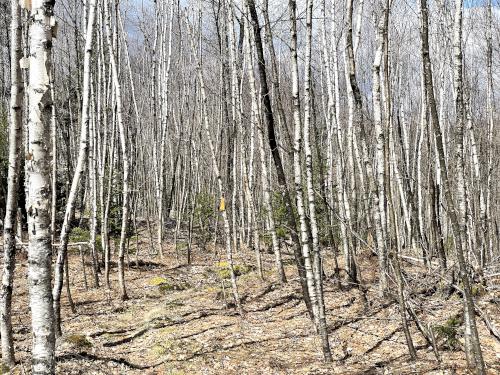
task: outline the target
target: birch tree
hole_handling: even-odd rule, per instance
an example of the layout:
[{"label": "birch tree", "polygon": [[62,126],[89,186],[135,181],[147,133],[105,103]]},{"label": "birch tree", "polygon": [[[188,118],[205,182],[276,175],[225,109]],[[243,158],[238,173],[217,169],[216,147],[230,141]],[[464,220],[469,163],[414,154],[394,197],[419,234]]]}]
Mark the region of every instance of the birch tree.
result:
[{"label": "birch tree", "polygon": [[75,203],[80,185],[80,181],[86,165],[88,149],[88,135],[90,116],[89,117],[91,74],[91,59],[93,43],[92,42],[95,14],[96,0],[91,0],[89,8],[88,21],[86,29],[86,35],[83,74],[83,83],[80,140],[77,164],[74,173],[69,194],[60,236],[60,245],[57,257],[55,272],[55,277],[53,291],[53,297],[56,333],[58,335],[62,335],[61,325],[60,300],[63,284],[64,266],[67,256],[67,249],[70,231],[71,231],[71,221],[73,217],[75,208]]},{"label": "birch tree", "polygon": [[128,297],[125,282],[125,266],[124,262],[126,241],[128,229],[129,213],[129,166],[130,162],[128,154],[128,145],[125,125],[123,121],[122,114],[123,107],[122,102],[121,87],[118,70],[115,48],[112,42],[112,36],[117,36],[116,29],[112,33],[111,28],[111,19],[108,5],[105,1],[103,5],[104,9],[104,19],[106,34],[106,40],[108,48],[112,78],[112,82],[114,89],[116,105],[116,121],[119,132],[119,136],[122,158],[123,168],[122,203],[121,228],[118,255],[118,273],[120,292],[120,298],[127,301]]},{"label": "birch tree", "polygon": [[286,178],[281,155],[278,147],[275,126],[275,122],[270,97],[270,92],[267,81],[267,77],[266,66],[261,35],[261,30],[254,0],[246,0],[253,28],[256,51],[257,64],[260,82],[260,97],[264,119],[267,130],[268,143],[272,156],[275,167],[280,192],[286,208],[288,224],[290,229],[290,235],[294,244],[294,255],[300,279],[304,301],[311,317],[313,316],[312,305],[309,294],[309,290],[306,279],[306,274],[304,260],[301,250],[301,243],[297,231],[297,224],[293,208],[291,196]]},{"label": "birch tree", "polygon": [[463,70],[462,41],[462,24],[463,0],[455,0],[455,6],[453,36],[453,53],[454,77],[455,99],[456,121],[455,127],[456,155],[456,159],[458,163],[457,174],[457,199],[458,211],[453,206],[453,202],[450,191],[445,187],[447,201],[450,211],[450,216],[455,237],[455,241],[460,277],[463,285],[464,293],[464,320],[466,327],[466,334],[470,328],[470,348],[466,348],[466,353],[470,353],[468,360],[470,367],[476,369],[479,374],[484,374],[486,372],[477,329],[475,315],[475,310],[465,256],[467,252],[467,218],[465,182],[464,170],[465,166],[464,145],[465,110],[464,99]]},{"label": "birch tree", "polygon": [[39,0],[31,2],[29,30],[29,99],[28,122],[28,148],[26,152],[26,181],[28,194],[26,205],[28,224],[28,276],[33,338],[32,355],[32,374],[55,374],[55,325],[51,291],[52,275],[52,251],[50,227],[51,216],[50,211],[51,207],[50,180],[51,173],[50,130],[53,105],[49,79],[52,60],[52,45],[57,26],[54,11],[54,1]]},{"label": "birch tree", "polygon": [[[189,26],[191,51],[197,61],[196,68],[201,91],[202,113],[202,124],[205,132],[205,136],[208,142],[213,168],[219,193],[222,199],[224,199],[225,193],[221,175],[217,161],[214,146],[210,129],[206,106],[207,102],[207,98],[205,82],[203,75],[199,58],[196,53],[193,31],[187,19],[188,28]],[[229,267],[232,289],[235,304],[240,315],[243,315],[243,311],[238,290],[233,261],[233,254],[231,228],[227,212],[224,206],[220,208],[220,209],[223,220],[226,255]]]},{"label": "birch tree", "polygon": [[467,250],[466,233],[465,202],[465,188],[463,178],[463,164],[464,160],[463,147],[463,119],[462,52],[461,48],[462,30],[462,0],[455,1],[455,13],[453,43],[454,47],[454,67],[455,101],[457,116],[457,122],[455,134],[457,143],[456,150],[457,160],[459,164],[457,180],[458,190],[458,211],[452,196],[451,185],[448,174],[443,145],[443,137],[441,132],[434,93],[431,62],[429,52],[428,9],[426,0],[420,0],[421,24],[421,43],[426,95],[429,104],[439,163],[441,171],[444,191],[448,212],[454,235],[455,248],[459,266],[459,273],[463,288],[464,310],[464,321],[470,331],[472,347],[466,349],[474,355],[468,357],[469,365],[474,368],[481,374],[486,374],[476,326],[474,304],[465,258],[465,254]]},{"label": "birch tree", "polygon": [[11,308],[16,255],[16,223],[18,207],[19,176],[21,161],[21,154],[23,123],[23,110],[24,88],[23,76],[21,71],[22,47],[22,37],[21,8],[17,0],[11,0],[11,50],[10,54],[11,62],[11,89],[9,135],[9,156],[8,185],[3,237],[4,247],[3,267],[0,311],[1,317],[1,329],[2,363],[9,368],[15,364]]}]

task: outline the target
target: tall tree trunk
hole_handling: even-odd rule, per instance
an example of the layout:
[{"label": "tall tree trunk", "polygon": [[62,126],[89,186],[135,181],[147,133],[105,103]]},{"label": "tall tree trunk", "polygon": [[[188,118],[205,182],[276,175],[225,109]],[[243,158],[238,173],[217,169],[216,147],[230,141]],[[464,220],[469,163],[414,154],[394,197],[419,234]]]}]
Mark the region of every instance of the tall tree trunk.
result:
[{"label": "tall tree trunk", "polygon": [[2,351],[2,363],[8,367],[12,367],[15,363],[13,334],[12,329],[12,318],[11,313],[13,282],[14,277],[16,252],[16,222],[18,206],[19,177],[20,173],[23,120],[22,116],[23,112],[24,83],[20,65],[22,57],[22,40],[21,9],[17,0],[11,0],[11,49],[10,53],[11,63],[11,89],[9,135],[9,161],[6,208],[3,237],[4,249],[1,297],[0,301],[1,327],[0,331]]},{"label": "tall tree trunk", "polygon": [[[325,308],[323,290],[323,271],[319,239],[319,231],[316,216],[316,212],[315,193],[313,183],[313,165],[310,134],[312,105],[313,107],[311,81],[312,30],[313,8],[313,0],[308,0],[306,7],[306,43],[305,66],[304,91],[304,118],[303,129],[306,179],[307,197],[309,212],[309,218],[312,241],[312,268],[314,280],[315,293],[317,297],[317,329],[320,335],[324,359],[327,362],[332,362],[332,357],[329,341],[325,313]],[[292,37],[292,48],[293,66],[297,66],[296,43],[297,45],[295,11],[293,12]],[[298,93],[298,82],[295,82],[296,75],[293,75],[294,81],[294,118],[300,111]],[[297,146],[295,142],[294,153],[294,164],[296,163],[295,154]],[[295,85],[297,85],[297,92],[295,92]],[[298,161],[300,164],[300,154]],[[296,174],[296,184],[298,182]],[[299,195],[296,200],[299,201]]]},{"label": "tall tree trunk", "polygon": [[[159,160],[159,172],[157,192],[158,218],[157,238],[160,257],[163,257],[163,245],[162,247],[164,226],[163,222],[164,218],[164,205],[165,161],[167,136],[169,93],[169,83],[171,63],[172,47],[172,42],[173,36],[172,32],[173,22],[174,0],[169,1],[170,13],[168,27],[168,37],[167,58],[165,70],[160,81],[161,84],[159,88],[161,92],[160,98],[162,98],[162,102],[160,104],[162,114],[161,123],[160,157]],[[169,202],[169,206],[171,206],[171,196]],[[160,47],[163,52],[163,46]],[[167,207],[169,213],[170,207]],[[175,170],[173,175],[175,177]]]},{"label": "tall tree trunk", "polygon": [[26,172],[28,195],[26,204],[29,240],[28,253],[28,280],[32,321],[33,342],[32,351],[32,374],[55,374],[55,326],[51,292],[52,274],[52,251],[50,227],[51,189],[50,181],[51,169],[50,144],[50,125],[53,105],[49,79],[52,62],[52,43],[56,26],[54,11],[54,1],[36,0],[31,5],[29,32],[30,38],[30,48],[28,145],[25,168]]},{"label": "tall tree trunk", "polygon": [[245,27],[245,31],[247,34],[247,50],[248,72],[252,102],[252,121],[257,129],[259,146],[261,171],[261,181],[263,193],[264,208],[268,221],[272,247],[275,257],[275,262],[278,278],[281,283],[285,283],[287,281],[282,261],[281,251],[276,232],[276,228],[271,200],[269,185],[269,174],[266,161],[267,156],[265,151],[264,132],[262,125],[260,108],[257,96],[257,91],[255,82],[254,63],[252,53],[255,47],[249,27]]},{"label": "tall tree trunk", "polygon": [[485,246],[486,257],[493,258],[493,230],[491,212],[491,191],[494,149],[493,144],[494,116],[495,110],[493,92],[494,94],[492,65],[493,57],[492,30],[492,0],[488,0],[487,17],[486,45],[487,43],[486,60],[487,88],[487,102],[488,122],[487,143],[488,147],[487,160],[487,169],[486,184],[485,188],[486,192],[485,203],[485,215],[482,219],[484,224],[485,236],[487,242]]},{"label": "tall tree trunk", "polygon": [[[198,57],[195,48],[193,31],[187,20],[188,26],[189,26],[192,55],[197,59],[197,68],[198,78],[201,90],[202,112],[202,120],[205,133],[209,146],[211,158],[219,192],[221,199],[224,199],[225,192],[216,156],[211,134],[207,111],[207,97],[205,83],[201,67],[200,57]],[[221,206],[221,214],[223,219],[223,223],[225,238],[225,244],[227,260],[229,265],[230,275],[233,295],[236,307],[240,315],[244,314],[239,296],[233,262],[233,250],[231,244],[232,243],[231,228],[226,209]]]},{"label": "tall tree trunk", "polygon": [[84,61],[82,105],[82,119],[80,133],[80,142],[77,165],[72,179],[71,188],[67,202],[66,207],[63,224],[60,236],[60,246],[57,257],[55,269],[55,277],[53,291],[53,298],[56,335],[62,335],[61,324],[60,301],[64,277],[64,263],[67,256],[67,248],[71,226],[71,221],[74,215],[75,209],[75,203],[78,191],[81,186],[80,181],[86,165],[88,148],[88,137],[90,97],[90,75],[92,47],[92,41],[95,12],[96,0],[91,0],[86,35]]},{"label": "tall tree trunk", "polygon": [[253,27],[255,44],[257,55],[257,64],[259,73],[260,85],[260,94],[266,127],[267,127],[268,141],[277,175],[279,189],[286,207],[288,224],[292,240],[294,244],[294,254],[301,283],[302,291],[305,303],[311,317],[313,316],[311,303],[306,278],[304,259],[301,250],[301,243],[297,233],[297,225],[295,216],[293,209],[292,201],[285,174],[281,157],[277,143],[276,137],[274,117],[271,105],[270,93],[267,81],[267,77],[265,61],[260,30],[259,21],[254,0],[245,0],[249,9],[251,22]]},{"label": "tall tree trunk", "polygon": [[292,76],[292,88],[293,108],[294,130],[293,157],[294,182],[296,197],[297,212],[299,220],[299,229],[302,256],[304,260],[304,264],[307,286],[312,308],[312,318],[316,326],[320,326],[318,321],[319,315],[315,282],[312,266],[310,235],[310,231],[307,220],[304,201],[301,158],[302,150],[302,125],[300,109],[299,86],[298,67],[297,44],[296,9],[296,4],[294,0],[289,0],[290,34],[291,32]]},{"label": "tall tree trunk", "polygon": [[[476,324],[474,303],[468,273],[468,269],[465,258],[467,251],[467,203],[465,179],[464,131],[465,113],[463,75],[462,40],[462,16],[463,0],[455,0],[455,11],[453,33],[453,47],[454,79],[455,96],[456,118],[455,131],[456,151],[456,161],[458,162],[457,175],[457,198],[458,212],[453,207],[449,208],[455,240],[460,275],[464,290],[464,319],[466,327],[470,328],[471,344],[471,348],[466,348],[466,352],[470,349],[471,355],[469,362],[470,367],[476,369],[479,374],[486,373],[480,345],[479,337]],[[453,202],[451,192],[448,187],[447,200],[449,206],[453,206]]]},{"label": "tall tree trunk", "polygon": [[[129,215],[129,165],[130,163],[128,153],[127,136],[125,127],[122,116],[122,110],[121,85],[120,85],[115,48],[112,43],[111,37],[112,37],[110,25],[111,21],[108,3],[104,3],[104,10],[105,25],[106,33],[106,37],[110,59],[113,86],[115,90],[116,110],[116,119],[119,132],[121,152],[123,166],[122,209],[121,230],[118,255],[118,274],[120,290],[120,298],[127,301],[128,297],[126,289],[124,273],[124,268],[125,246],[127,238]],[[116,36],[116,30],[113,30],[113,36]]]},{"label": "tall tree trunk", "polygon": [[389,14],[388,2],[386,2],[377,26],[376,35],[377,43],[377,47],[373,64],[373,106],[376,143],[375,159],[376,161],[376,178],[377,192],[375,202],[377,206],[375,209],[375,228],[379,261],[379,288],[380,295],[384,295],[387,289],[387,276],[386,278],[387,266],[386,229],[386,212],[385,207],[386,203],[385,190],[385,135],[382,122],[381,83],[381,67],[383,55],[385,48],[385,39],[384,35],[387,33]]},{"label": "tall tree trunk", "polygon": [[447,169],[442,136],[434,92],[431,61],[429,51],[428,11],[427,0],[420,0],[421,24],[421,39],[426,95],[428,100],[436,145],[448,215],[451,223],[454,236],[456,252],[459,265],[460,278],[463,286],[464,312],[464,320],[470,328],[474,358],[474,367],[479,374],[486,374],[479,341],[475,318],[474,305],[465,257],[465,253],[467,249],[466,236],[465,203],[465,188],[463,178],[463,106],[462,87],[462,53],[461,49],[462,27],[462,0],[457,0],[455,5],[454,42],[454,76],[456,95],[457,122],[455,135],[458,143],[456,150],[458,165],[458,191],[459,211],[456,207],[453,198]]},{"label": "tall tree trunk", "polygon": [[[356,78],[356,74],[355,57],[353,47],[352,23],[353,13],[353,0],[347,0],[347,24],[345,52],[345,56],[346,62],[345,66],[347,85],[348,106],[349,112],[347,136],[347,151],[348,167],[350,178],[350,187],[352,194],[352,203],[356,202],[355,166],[354,161],[354,156],[356,143],[354,135],[355,128],[358,128],[361,124],[362,99]],[[356,283],[358,281],[357,270],[355,259],[355,255],[356,251],[354,241],[352,241],[353,246],[349,247],[347,255],[345,253],[346,261],[346,266],[348,274],[352,282]],[[363,175],[363,171],[359,171],[360,179]],[[350,213],[346,213],[346,216],[350,217]]]}]

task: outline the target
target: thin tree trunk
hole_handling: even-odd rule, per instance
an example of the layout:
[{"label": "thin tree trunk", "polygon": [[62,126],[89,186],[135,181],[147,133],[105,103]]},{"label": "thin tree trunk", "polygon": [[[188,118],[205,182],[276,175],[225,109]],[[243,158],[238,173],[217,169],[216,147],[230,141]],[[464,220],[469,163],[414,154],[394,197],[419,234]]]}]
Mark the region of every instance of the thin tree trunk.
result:
[{"label": "thin tree trunk", "polygon": [[[463,78],[462,35],[462,14],[463,0],[455,0],[455,10],[453,34],[454,76],[456,116],[455,132],[456,142],[456,159],[458,163],[457,174],[457,197],[458,213],[454,207],[449,208],[455,239],[460,276],[462,280],[464,291],[464,319],[466,327],[470,329],[471,343],[470,349],[466,347],[466,353],[469,349],[472,355],[469,363],[470,367],[476,369],[479,374],[486,373],[480,345],[479,337],[476,325],[474,304],[465,257],[467,250],[466,240],[467,234],[467,201],[465,181],[464,132],[465,112]],[[448,192],[447,196],[448,206],[453,206],[452,194],[448,187],[446,190]]]},{"label": "thin tree trunk", "polygon": [[92,41],[95,12],[96,0],[90,0],[89,17],[86,32],[86,36],[84,60],[82,110],[82,119],[80,133],[80,142],[77,165],[72,179],[71,188],[67,202],[63,223],[60,236],[60,246],[57,257],[55,269],[55,277],[53,291],[53,297],[55,324],[56,336],[62,335],[61,322],[61,311],[60,301],[63,284],[64,270],[64,263],[67,256],[67,248],[71,226],[71,221],[74,215],[76,198],[80,184],[81,177],[84,171],[87,158],[88,146],[88,137],[90,97],[90,75],[92,47]]},{"label": "thin tree trunk", "polygon": [[[192,54],[197,60],[197,69],[198,77],[201,88],[201,93],[203,125],[208,143],[214,171],[217,182],[219,193],[221,195],[221,199],[224,199],[225,191],[223,186],[222,179],[219,168],[212,139],[207,112],[207,97],[204,78],[202,72],[200,59],[197,55],[194,43],[194,38],[193,31],[187,20],[190,33],[190,38]],[[230,222],[227,213],[226,209],[221,209],[224,227],[226,254],[229,266],[232,288],[233,295],[236,307],[240,315],[244,314],[241,304],[234,269],[232,252],[233,250],[231,245],[232,239]]]},{"label": "thin tree trunk", "polygon": [[375,209],[375,228],[379,261],[379,292],[382,297],[387,289],[387,276],[386,278],[387,265],[386,231],[384,227],[386,223],[386,214],[385,207],[386,203],[385,190],[385,136],[382,124],[381,82],[381,67],[384,50],[385,39],[384,35],[387,33],[389,14],[389,1],[386,2],[377,26],[376,37],[378,43],[373,64],[373,106],[376,143],[375,160],[376,158],[376,176],[377,194],[375,194],[375,202],[377,206]]},{"label": "thin tree trunk", "polygon": [[11,308],[16,255],[16,223],[18,208],[18,198],[21,157],[20,153],[22,144],[24,83],[20,64],[22,56],[22,40],[21,9],[17,0],[11,0],[11,49],[10,53],[11,63],[11,87],[9,137],[9,163],[7,187],[6,209],[3,236],[4,249],[2,283],[0,303],[1,325],[0,331],[2,352],[2,362],[4,366],[12,367],[15,363]]},{"label": "thin tree trunk", "polygon": [[[169,1],[170,13],[168,27],[168,36],[167,59],[164,75],[160,81],[162,84],[158,89],[162,91],[160,97],[163,98],[161,105],[163,115],[161,121],[161,135],[160,148],[159,171],[157,195],[158,217],[157,239],[160,255],[163,259],[163,248],[162,244],[163,240],[164,200],[163,196],[164,192],[165,170],[165,163],[166,145],[167,137],[169,93],[169,82],[171,62],[173,33],[172,35],[173,20],[174,0]],[[171,206],[171,200],[168,205]],[[159,46],[161,47],[163,52],[163,46]]]},{"label": "thin tree trunk", "polygon": [[119,80],[119,76],[116,57],[114,47],[111,40],[110,13],[107,4],[104,4],[104,15],[105,21],[106,37],[110,59],[113,84],[115,90],[116,110],[116,119],[118,127],[120,139],[120,143],[122,154],[123,171],[122,204],[122,218],[118,257],[118,274],[120,290],[120,298],[127,301],[128,297],[126,289],[124,273],[124,268],[125,246],[127,238],[129,214],[128,216],[129,206],[129,162],[127,140],[127,136],[126,131],[122,117],[122,110],[121,87]]},{"label": "thin tree trunk", "polygon": [[474,306],[469,277],[468,278],[465,256],[466,246],[465,196],[463,176],[463,111],[462,82],[462,61],[461,40],[462,34],[461,30],[462,4],[461,0],[457,0],[455,5],[454,42],[454,71],[456,98],[457,119],[456,130],[456,138],[458,142],[456,152],[458,164],[458,194],[459,208],[458,212],[454,202],[447,170],[442,136],[434,93],[431,62],[429,53],[428,14],[427,0],[420,0],[422,53],[425,82],[425,89],[429,104],[442,180],[447,207],[447,211],[453,230],[456,252],[459,265],[459,272],[464,291],[463,295],[464,303],[464,319],[470,328],[474,358],[474,367],[479,374],[486,374],[475,320]]},{"label": "thin tree trunk", "polygon": [[259,23],[254,0],[245,0],[249,9],[251,22],[253,27],[255,44],[257,55],[257,63],[260,81],[260,94],[264,116],[268,137],[268,141],[277,175],[279,190],[285,204],[287,215],[288,225],[290,229],[290,235],[294,244],[293,250],[299,274],[304,301],[308,309],[309,315],[313,318],[312,306],[307,285],[304,259],[301,250],[301,243],[297,231],[297,225],[295,216],[293,209],[292,201],[285,174],[281,157],[276,138],[275,125],[273,113],[271,105],[270,94],[267,82],[267,75]]},{"label": "thin tree trunk", "polygon": [[276,232],[276,228],[273,209],[271,202],[269,183],[269,174],[266,162],[266,157],[263,126],[260,120],[261,116],[259,103],[257,97],[257,91],[255,81],[254,64],[252,52],[255,48],[249,26],[244,29],[247,33],[247,53],[248,73],[252,102],[252,120],[257,129],[259,146],[261,173],[261,181],[263,194],[264,208],[269,226],[269,230],[271,237],[272,248],[275,256],[275,263],[277,275],[280,283],[286,283],[287,281],[282,261],[282,257]]},{"label": "thin tree trunk", "polygon": [[[309,218],[312,241],[312,269],[314,277],[314,284],[318,307],[317,327],[322,343],[323,356],[326,362],[332,362],[332,357],[329,341],[325,313],[325,308],[323,290],[323,271],[319,239],[319,233],[316,215],[315,193],[313,183],[313,165],[310,135],[311,119],[311,115],[313,103],[312,99],[311,76],[312,33],[313,5],[313,0],[308,0],[306,7],[306,44],[305,67],[304,90],[304,117],[303,130],[306,178],[307,197],[309,212]],[[293,65],[296,66],[296,31],[292,24],[292,44],[292,48]],[[295,116],[299,113],[300,107],[294,103]],[[299,102],[298,94],[296,98],[294,92],[294,101]],[[295,16],[292,23],[296,24]],[[294,151],[296,151],[297,144],[295,144]],[[295,79],[294,81],[294,89],[295,91]]]}]

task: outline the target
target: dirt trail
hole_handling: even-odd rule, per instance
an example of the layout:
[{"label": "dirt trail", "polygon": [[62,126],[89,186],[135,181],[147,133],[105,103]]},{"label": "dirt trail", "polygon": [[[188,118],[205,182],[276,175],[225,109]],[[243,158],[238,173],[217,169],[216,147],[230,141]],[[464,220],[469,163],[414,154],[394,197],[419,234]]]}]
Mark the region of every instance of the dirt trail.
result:
[{"label": "dirt trail", "polygon": [[[442,351],[443,363],[439,364],[422,336],[412,324],[412,331],[419,358],[414,364],[410,362],[400,324],[397,304],[387,300],[382,301],[376,295],[375,259],[364,257],[361,263],[367,289],[366,300],[358,289],[344,285],[340,291],[329,278],[325,283],[327,317],[331,338],[334,362],[327,365],[322,362],[320,343],[312,328],[300,296],[300,287],[290,260],[286,269],[290,282],[284,286],[277,285],[272,271],[272,255],[265,255],[266,280],[261,282],[256,273],[242,266],[252,261],[238,253],[236,260],[243,273],[238,280],[246,314],[244,318],[238,316],[230,303],[229,283],[222,285],[223,267],[216,255],[207,253],[203,260],[197,256],[193,265],[173,267],[176,263],[174,254],[169,254],[162,263],[156,259],[142,262],[138,268],[132,263],[126,274],[130,300],[123,302],[116,300],[117,291],[103,288],[85,290],[78,254],[71,254],[70,261],[73,297],[77,305],[77,314],[72,314],[64,296],[64,335],[58,344],[58,374],[367,374],[440,374],[467,373],[463,351]],[[20,374],[29,372],[30,331],[26,287],[26,260],[19,259],[15,293],[14,312],[16,350],[21,363],[13,371]],[[443,322],[460,310],[461,303],[456,295],[445,301],[430,292],[430,296],[414,296],[414,308],[422,319],[436,323]],[[500,343],[493,338],[481,321],[479,325],[486,361],[492,374],[500,374]],[[481,306],[487,311],[495,324],[500,327],[500,311],[497,305],[485,301]],[[418,269],[408,269],[417,281]],[[115,268],[113,270],[112,286],[116,287]]]}]

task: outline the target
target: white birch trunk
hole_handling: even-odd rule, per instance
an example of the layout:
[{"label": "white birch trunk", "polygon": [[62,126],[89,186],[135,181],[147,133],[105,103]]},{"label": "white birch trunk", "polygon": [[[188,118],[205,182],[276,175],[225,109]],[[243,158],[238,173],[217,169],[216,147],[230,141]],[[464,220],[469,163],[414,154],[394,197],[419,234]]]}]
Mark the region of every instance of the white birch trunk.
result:
[{"label": "white birch trunk", "polygon": [[[312,241],[312,266],[314,281],[315,292],[317,297],[317,327],[322,343],[322,348],[325,362],[332,362],[332,356],[328,336],[325,313],[325,309],[323,293],[323,271],[319,239],[319,233],[316,215],[316,209],[315,194],[313,182],[313,164],[310,135],[312,106],[311,71],[312,38],[313,0],[308,0],[306,7],[306,42],[305,65],[304,92],[304,121],[303,126],[304,146],[306,177],[307,197],[309,212],[309,218]],[[300,106],[294,105],[294,117],[299,112]],[[296,88],[298,93],[298,83],[294,84],[294,91]],[[294,95],[294,98],[298,104],[300,99]],[[294,59],[297,57],[293,51],[292,51]],[[296,39],[291,43],[296,45]],[[294,60],[292,65],[296,65],[296,60]],[[295,24],[296,20],[291,20]],[[293,27],[292,32],[295,31]]]},{"label": "white birch trunk", "polygon": [[[122,193],[123,197],[122,204],[122,218],[120,239],[118,255],[118,274],[120,290],[120,298],[127,301],[128,297],[126,289],[124,274],[124,266],[125,248],[127,236],[129,215],[129,162],[127,139],[126,129],[122,117],[122,109],[121,86],[119,80],[119,76],[115,51],[111,38],[112,37],[110,25],[110,13],[107,4],[104,5],[106,37],[110,59],[113,86],[115,90],[116,110],[116,119],[119,132],[121,152],[122,152],[123,174],[123,182]],[[116,36],[116,30],[113,30],[113,36]]]},{"label": "white birch trunk", "polygon": [[254,50],[254,42],[251,34],[250,23],[245,29],[247,41],[247,47],[246,51],[247,55],[248,72],[248,76],[252,101],[252,106],[251,119],[253,126],[257,128],[259,146],[261,173],[261,180],[263,195],[264,208],[269,226],[269,230],[271,237],[272,247],[275,257],[275,264],[278,277],[281,284],[287,281],[282,261],[281,251],[276,232],[276,227],[274,219],[269,186],[269,173],[266,162],[267,155],[265,151],[264,134],[263,124],[260,122],[261,116],[255,81],[254,64],[252,53]]},{"label": "white birch trunk", "polygon": [[158,217],[157,240],[160,257],[163,257],[163,248],[162,244],[163,240],[163,222],[164,210],[163,212],[164,200],[165,162],[167,135],[169,95],[169,82],[171,65],[172,45],[173,36],[172,35],[173,19],[174,1],[172,0],[169,2],[170,12],[168,27],[168,43],[166,55],[167,55],[165,67],[161,81],[160,79],[161,84],[159,88],[161,101],[160,105],[162,114],[161,119],[161,133],[160,148],[159,169],[157,193]]},{"label": "white birch trunk", "polygon": [[376,149],[375,153],[376,165],[376,177],[377,193],[375,196],[376,209],[375,216],[375,229],[377,244],[379,263],[379,292],[383,297],[387,288],[387,279],[386,275],[387,267],[387,252],[384,225],[386,222],[386,217],[385,206],[386,202],[385,191],[385,136],[382,124],[381,82],[381,71],[380,71],[384,49],[384,33],[386,33],[387,27],[389,9],[384,9],[378,23],[376,33],[377,45],[373,65],[373,85],[372,89],[373,103],[374,123],[376,142]]},{"label": "white birch trunk", "polygon": [[[207,97],[204,77],[202,72],[200,59],[197,55],[194,40],[193,30],[187,19],[187,23],[189,28],[191,48],[193,55],[197,61],[197,74],[201,90],[202,112],[202,121],[209,147],[215,176],[219,192],[219,193],[223,199],[225,192],[217,160],[208,119],[207,110]],[[240,315],[243,315],[243,310],[241,304],[236,280],[236,276],[234,271],[232,249],[231,245],[232,239],[230,222],[226,211],[225,209],[221,211],[225,237],[226,254],[229,266],[231,279],[233,296],[235,301],[236,307]]]},{"label": "white birch trunk", "polygon": [[56,25],[56,20],[53,10],[54,2],[36,0],[31,3],[29,32],[30,38],[28,134],[28,146],[25,165],[28,194],[26,204],[28,220],[28,281],[32,322],[33,341],[32,352],[32,374],[55,374],[55,335],[51,288],[52,276],[52,251],[50,227],[51,189],[50,124],[53,105],[49,79],[52,60],[52,46]]},{"label": "white birch trunk", "polygon": [[89,18],[86,31],[85,51],[84,58],[83,84],[80,141],[77,164],[74,173],[70,191],[68,198],[62,227],[60,237],[60,246],[57,257],[55,269],[55,277],[53,291],[53,299],[55,318],[55,329],[58,336],[62,334],[61,326],[60,305],[60,301],[63,284],[64,270],[64,263],[67,256],[67,246],[71,229],[71,221],[74,214],[76,200],[82,174],[84,172],[87,159],[88,145],[89,112],[90,100],[90,75],[92,48],[92,39],[95,14],[96,0],[91,0],[89,11]]},{"label": "white birch trunk", "polygon": [[18,207],[19,175],[20,169],[23,123],[22,115],[24,92],[24,83],[21,69],[22,43],[21,9],[17,0],[11,0],[11,49],[10,53],[11,63],[11,88],[9,134],[9,163],[7,187],[6,209],[3,234],[3,268],[0,301],[1,326],[0,330],[2,353],[2,364],[10,369],[15,363],[11,310],[13,285],[16,255],[16,222]]}]

